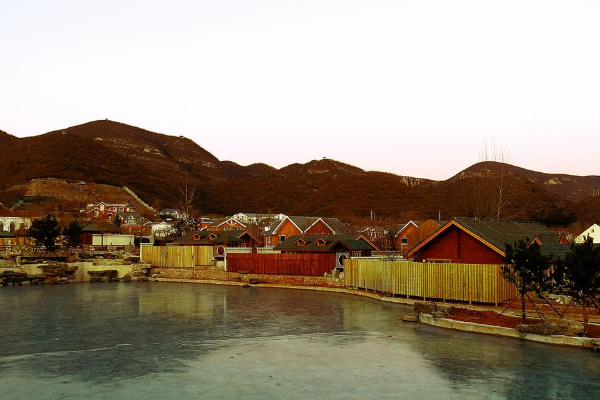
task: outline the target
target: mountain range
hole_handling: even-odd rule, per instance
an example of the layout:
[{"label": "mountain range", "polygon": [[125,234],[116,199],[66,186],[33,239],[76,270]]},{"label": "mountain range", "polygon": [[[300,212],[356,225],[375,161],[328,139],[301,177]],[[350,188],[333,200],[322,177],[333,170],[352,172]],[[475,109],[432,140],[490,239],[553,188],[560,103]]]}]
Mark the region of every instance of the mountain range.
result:
[{"label": "mountain range", "polygon": [[197,213],[226,215],[241,212],[269,213],[280,212],[290,215],[314,215],[338,217],[344,220],[400,220],[462,216],[469,217],[535,220],[550,226],[566,226],[578,223],[584,226],[600,220],[600,176],[580,176],[542,173],[499,162],[482,162],[475,164],[444,182],[365,170],[331,159],[314,160],[305,164],[291,164],[279,170],[263,163],[242,166],[230,161],[221,161],[190,139],[151,132],[140,128],[108,120],[99,120],[31,137],[19,138],[0,130],[0,201],[9,205],[13,196],[28,194],[27,183],[40,178],[56,178],[72,182],[81,181],[130,188],[146,202],[157,207],[181,207],[183,188],[195,189],[195,195],[191,204]]}]

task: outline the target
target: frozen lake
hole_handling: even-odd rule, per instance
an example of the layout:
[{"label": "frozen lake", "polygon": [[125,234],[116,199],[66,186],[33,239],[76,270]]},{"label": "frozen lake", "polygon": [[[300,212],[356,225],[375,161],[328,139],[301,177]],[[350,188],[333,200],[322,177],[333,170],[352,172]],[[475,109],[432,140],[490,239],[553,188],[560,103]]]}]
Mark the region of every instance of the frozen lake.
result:
[{"label": "frozen lake", "polygon": [[165,283],[114,283],[19,287],[0,287],[0,399],[400,399],[600,399],[600,354],[584,349],[565,348],[490,336],[455,332],[401,321],[400,316],[410,311],[409,307],[348,295],[310,291]]}]

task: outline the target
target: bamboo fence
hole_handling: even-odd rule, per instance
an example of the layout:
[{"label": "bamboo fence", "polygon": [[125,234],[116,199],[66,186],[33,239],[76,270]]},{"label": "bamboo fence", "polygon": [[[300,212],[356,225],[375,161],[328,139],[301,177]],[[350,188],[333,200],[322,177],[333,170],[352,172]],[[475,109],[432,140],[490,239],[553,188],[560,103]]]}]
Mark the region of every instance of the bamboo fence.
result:
[{"label": "bamboo fence", "polygon": [[395,262],[389,261],[362,259],[349,259],[344,261],[344,284],[348,287],[354,287],[397,295],[427,299],[462,301],[498,304],[505,300],[516,297],[516,290],[513,285],[504,279],[501,272],[501,265],[482,264],[426,263],[399,261]]},{"label": "bamboo fence", "polygon": [[227,254],[227,270],[231,272],[248,271],[249,273],[262,274],[296,275],[315,276],[319,276],[332,272],[336,265],[336,255],[332,253],[324,254],[251,254]]},{"label": "bamboo fence", "polygon": [[143,261],[157,267],[184,268],[193,268],[196,266],[207,266],[212,265],[213,251],[212,246],[142,246],[140,256]]}]

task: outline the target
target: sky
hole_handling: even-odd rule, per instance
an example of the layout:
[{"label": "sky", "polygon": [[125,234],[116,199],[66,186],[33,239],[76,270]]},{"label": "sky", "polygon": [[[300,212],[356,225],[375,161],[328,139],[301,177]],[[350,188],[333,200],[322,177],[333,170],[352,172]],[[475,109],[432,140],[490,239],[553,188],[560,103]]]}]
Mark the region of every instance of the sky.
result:
[{"label": "sky", "polygon": [[221,160],[231,160],[243,165],[261,162],[277,167],[327,157],[363,168],[428,179],[446,179],[484,158],[482,153],[495,147],[510,164],[542,172],[600,176],[600,2],[595,0],[544,1],[426,0],[277,0],[141,1],[22,0],[0,2],[0,129],[22,138],[106,118],[169,135],[187,136]]}]

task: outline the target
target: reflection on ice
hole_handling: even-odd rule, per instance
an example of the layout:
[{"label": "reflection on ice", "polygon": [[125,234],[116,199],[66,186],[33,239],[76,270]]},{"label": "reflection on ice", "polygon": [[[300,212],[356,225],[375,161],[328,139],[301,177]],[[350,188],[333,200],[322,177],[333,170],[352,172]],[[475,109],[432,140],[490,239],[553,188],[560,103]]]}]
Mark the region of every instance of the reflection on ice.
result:
[{"label": "reflection on ice", "polygon": [[400,317],[410,308],[347,295],[307,291],[183,284],[132,283],[11,288],[0,290],[0,385],[4,399],[57,398],[160,398],[323,398],[365,399],[372,398],[461,398],[519,399],[524,398],[592,398],[599,390],[600,356],[585,350],[555,347],[502,338],[440,330],[425,325],[402,323]]}]

